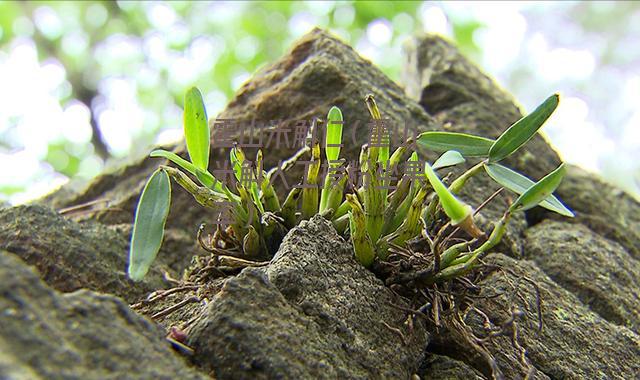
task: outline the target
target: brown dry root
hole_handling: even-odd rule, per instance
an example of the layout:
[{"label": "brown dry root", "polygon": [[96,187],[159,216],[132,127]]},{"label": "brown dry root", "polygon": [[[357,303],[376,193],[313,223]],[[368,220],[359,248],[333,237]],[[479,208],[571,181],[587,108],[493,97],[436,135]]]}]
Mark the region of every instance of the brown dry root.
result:
[{"label": "brown dry root", "polygon": [[[426,319],[431,328],[434,337],[428,348],[430,352],[448,356],[467,363],[480,371],[486,376],[495,379],[503,379],[504,376],[495,357],[489,347],[494,339],[507,336],[514,354],[505,356],[516,357],[520,365],[527,372],[525,378],[531,378],[536,371],[527,357],[526,350],[519,342],[519,323],[525,315],[517,305],[516,299],[526,303],[518,289],[525,284],[535,287],[538,322],[538,329],[542,328],[541,300],[537,285],[531,279],[516,276],[507,268],[483,265],[470,274],[444,283],[425,286],[418,281],[392,284],[392,289],[398,294],[411,300],[411,308],[394,306],[405,312],[406,322],[410,323],[416,318]],[[390,255],[390,261],[377,266],[378,276],[391,275],[388,268],[402,268],[411,273],[420,272],[414,268],[433,268],[433,255],[414,252],[410,253],[405,250]],[[485,300],[506,295],[510,306],[507,319],[500,322],[492,321],[486,313],[478,306],[479,300]],[[496,271],[511,274],[517,281],[511,281],[509,276],[504,276],[511,289],[508,294],[484,294],[479,284],[481,280]]]}]

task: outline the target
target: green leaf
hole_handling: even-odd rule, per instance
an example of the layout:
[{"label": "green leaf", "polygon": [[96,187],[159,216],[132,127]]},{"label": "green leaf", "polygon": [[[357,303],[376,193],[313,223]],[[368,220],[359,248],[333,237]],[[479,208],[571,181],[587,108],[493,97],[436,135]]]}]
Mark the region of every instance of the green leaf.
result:
[{"label": "green leaf", "polygon": [[495,162],[499,161],[512,154],[533,137],[551,115],[557,107],[559,102],[559,94],[554,94],[547,99],[531,113],[518,121],[506,130],[495,142],[491,147],[489,153],[489,162]]},{"label": "green leaf", "polygon": [[449,190],[441,181],[428,162],[425,162],[425,174],[430,183],[437,195],[445,213],[451,220],[453,225],[457,225],[465,219],[471,214],[471,207],[457,198]]},{"label": "green leaf", "polygon": [[128,277],[135,281],[143,279],[157,255],[163,239],[165,223],[168,215],[170,206],[171,190],[169,178],[165,171],[159,169],[152,174],[144,188],[137,207],[131,240],[129,258]]},{"label": "green leaf", "polygon": [[[341,111],[338,107],[333,106],[330,110],[327,117],[327,129],[325,153],[327,161],[334,161],[338,160],[341,148],[340,145],[342,141],[343,125],[343,117]],[[328,146],[333,145],[335,146]]]},{"label": "green leaf", "polygon": [[197,88],[193,87],[185,94],[184,125],[184,131],[188,152],[192,163],[197,167],[205,171],[207,170],[209,162],[210,138],[210,134],[207,115],[202,96],[200,92]]},{"label": "green leaf", "polygon": [[[487,173],[492,179],[502,186],[518,194],[521,194],[536,183],[525,176],[499,164],[490,164],[484,166]],[[541,202],[539,206],[555,212],[561,215],[569,217],[574,217],[573,212],[568,209],[561,201],[552,194]]]},{"label": "green leaf", "polygon": [[424,132],[418,136],[417,143],[427,149],[439,152],[445,152],[451,150],[458,151],[463,157],[486,157],[494,141],[486,138],[462,133],[452,132]]},{"label": "green leaf", "polygon": [[520,196],[510,207],[510,211],[523,211],[535,207],[552,194],[560,184],[565,173],[564,162],[556,169],[531,186],[523,193]]},{"label": "green leaf", "polygon": [[434,163],[431,167],[435,170],[456,165],[465,162],[464,158],[459,152],[454,150],[450,150],[441,155]]}]

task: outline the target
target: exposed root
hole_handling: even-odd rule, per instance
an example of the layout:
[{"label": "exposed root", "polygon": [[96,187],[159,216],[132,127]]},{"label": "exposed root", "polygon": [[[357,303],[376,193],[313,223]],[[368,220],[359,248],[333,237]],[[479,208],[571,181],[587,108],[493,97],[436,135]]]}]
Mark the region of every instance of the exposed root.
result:
[{"label": "exposed root", "polygon": [[178,303],[164,309],[156,313],[151,316],[152,319],[158,319],[166,316],[172,313],[186,305],[190,303],[196,302],[200,302],[200,299],[196,297],[189,297]]},{"label": "exposed root", "polygon": [[[504,376],[490,347],[496,348],[492,344],[498,337],[506,337],[509,341],[515,357],[527,378],[534,375],[536,370],[528,359],[526,350],[519,340],[520,329],[519,323],[526,315],[517,305],[517,301],[526,302],[519,289],[522,284],[527,283],[535,288],[538,323],[538,330],[542,329],[542,315],[540,293],[537,285],[529,278],[516,275],[511,269],[484,264],[470,274],[442,283],[428,283],[438,269],[433,262],[441,258],[432,252],[415,252],[410,249],[394,246],[388,260],[377,265],[374,269],[379,276],[392,286],[393,291],[412,301],[410,308],[392,304],[411,318],[421,318],[427,320],[435,337],[430,350],[465,361],[494,379],[503,379]],[[479,305],[479,301],[495,298],[501,296],[506,296],[509,307],[507,319],[501,322],[493,321]],[[502,272],[511,289],[510,293],[483,294],[480,284],[482,279],[495,272]],[[445,233],[446,229],[441,228],[439,233]],[[426,244],[431,248],[435,244]]]}]

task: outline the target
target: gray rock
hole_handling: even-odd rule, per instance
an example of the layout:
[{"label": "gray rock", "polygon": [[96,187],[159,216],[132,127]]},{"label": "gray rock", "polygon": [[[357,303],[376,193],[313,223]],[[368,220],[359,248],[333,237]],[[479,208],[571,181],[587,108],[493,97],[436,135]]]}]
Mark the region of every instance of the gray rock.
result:
[{"label": "gray rock", "polygon": [[[598,176],[574,166],[570,166],[567,175],[557,192],[560,196],[576,213],[576,219],[569,220],[587,226],[593,231],[606,238],[617,242],[625,248],[635,259],[640,260],[640,203],[631,196],[623,191],[607,183]],[[549,217],[548,213],[544,215]]]},{"label": "gray rock", "polygon": [[421,322],[417,320],[411,328],[405,323],[406,315],[392,304],[406,306],[406,302],[397,297],[379,280],[356,261],[348,245],[322,217],[317,216],[290,231],[270,265],[265,269],[246,269],[237,277],[228,281],[211,303],[206,314],[191,330],[189,343],[196,348],[196,361],[203,367],[213,369],[217,378],[409,378],[420,363],[428,336]]},{"label": "gray rock", "polygon": [[487,379],[485,377],[472,367],[463,362],[453,359],[449,357],[435,354],[428,354],[428,355],[423,362],[418,373],[422,379],[437,380],[455,380],[459,379],[480,380]]},{"label": "gray rock", "polygon": [[[638,370],[638,340],[634,333],[608,321],[634,327],[637,320],[637,263],[632,257],[637,259],[640,248],[640,204],[621,191],[606,184],[596,176],[571,166],[558,192],[561,199],[576,212],[576,219],[562,218],[537,207],[527,212],[527,222],[532,225],[549,218],[563,220],[559,224],[542,226],[528,233],[526,244],[523,238],[527,227],[520,222],[509,230],[511,243],[500,245],[497,250],[514,257],[521,255],[535,259],[540,268],[526,261],[518,262],[499,255],[499,262],[521,275],[525,274],[541,285],[545,329],[539,337],[532,333],[535,329],[534,304],[527,304],[528,323],[524,337],[531,361],[538,370],[535,376],[557,378],[634,378]],[[419,36],[406,46],[405,85],[408,94],[422,105],[428,113],[450,130],[492,137],[496,137],[509,125],[522,116],[513,99],[450,44],[435,36]],[[505,164],[537,180],[559,164],[559,158],[541,137],[536,137]],[[508,340],[504,338],[492,349],[506,378],[522,378],[528,369],[520,363]],[[487,196],[493,188],[484,176],[474,178],[464,196],[476,200]],[[508,282],[518,282],[512,273],[493,274],[484,284],[487,292],[510,289]],[[505,321],[510,300],[500,298],[483,303],[499,321]],[[465,360],[488,376],[487,364],[473,352],[468,352]],[[484,211],[490,221],[504,209],[505,199],[496,202]],[[529,286],[523,286],[523,298],[531,300],[533,295]],[[457,337],[445,335],[437,338],[452,342]],[[588,226],[591,231],[583,227],[574,228],[569,222]],[[455,348],[446,353],[456,357]],[[621,246],[611,243],[607,239],[618,242]]]},{"label": "gray rock", "polygon": [[[505,322],[510,316],[508,308],[515,306],[524,313],[524,318],[518,322],[520,343],[526,350],[527,356],[540,375],[544,374],[553,379],[627,379],[636,378],[640,370],[640,337],[627,328],[610,323],[584,305],[572,294],[553,281],[536,264],[525,260],[517,261],[503,255],[495,254],[486,258],[489,264],[498,265],[506,270],[493,272],[480,284],[483,288],[483,295],[501,295],[480,301],[477,306],[484,311],[496,324]],[[512,348],[510,336],[501,336],[490,347],[507,379],[522,378],[526,373],[518,364],[517,351]],[[543,329],[538,333],[537,304],[536,292],[531,284],[523,280],[526,276],[539,286],[543,316]],[[477,318],[469,321],[477,330],[481,329],[482,321]],[[519,290],[518,295],[514,296],[513,291],[516,285]]]},{"label": "gray rock", "polygon": [[[441,38],[433,35],[424,35],[411,39],[405,46],[405,86],[408,95],[421,104],[427,112],[440,122],[447,125],[447,130],[474,134],[485,137],[496,138],[513,123],[522,117],[522,113],[515,104],[515,100],[460,52],[455,46]],[[521,148],[512,159],[507,160],[507,165],[530,176],[538,178],[546,174],[559,164],[559,157],[540,135],[535,137]]]},{"label": "gray rock", "polygon": [[640,326],[640,262],[630,256],[623,247],[600,236],[582,225],[556,221],[546,221],[528,230],[525,251],[528,259],[535,261],[544,272],[557,283],[574,294],[585,304],[607,321],[630,328],[638,334]]},{"label": "gray rock", "polygon": [[144,282],[135,283],[126,277],[126,267],[129,241],[121,234],[100,224],[88,222],[81,225],[66,219],[51,209],[41,206],[22,206],[0,210],[0,249],[13,253],[37,268],[43,280],[59,291],[69,292],[82,288],[90,289],[116,295],[132,302],[153,290],[167,286],[157,265]]},{"label": "gray rock", "polygon": [[0,379],[176,379],[203,379],[208,378],[187,366],[185,362],[174,353],[160,331],[154,324],[132,312],[126,304],[114,297],[83,290],[68,294],[61,294],[51,289],[40,280],[37,275],[13,254],[0,250]]}]

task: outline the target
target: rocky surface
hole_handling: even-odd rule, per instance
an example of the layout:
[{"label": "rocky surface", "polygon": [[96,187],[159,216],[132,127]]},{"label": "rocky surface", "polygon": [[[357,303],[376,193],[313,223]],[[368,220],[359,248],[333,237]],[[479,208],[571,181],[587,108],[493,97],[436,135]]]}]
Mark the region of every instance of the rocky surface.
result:
[{"label": "rocky surface", "polygon": [[0,250],[0,378],[13,380],[34,379],[205,379],[206,377],[188,366],[185,361],[173,352],[162,331],[150,321],[136,314],[120,299],[86,290],[62,294],[50,288],[39,279],[37,274],[13,254]]},{"label": "rocky surface", "polygon": [[132,302],[154,289],[164,286],[160,271],[155,267],[154,273],[141,283],[135,283],[126,277],[126,264],[129,241],[120,234],[100,224],[94,223],[79,224],[68,220],[49,208],[36,205],[11,208],[0,210],[0,249],[13,253],[37,268],[43,280],[58,290],[68,292],[83,288],[114,294]]},{"label": "rocky surface", "polygon": [[[610,323],[581,302],[575,295],[554,281],[534,263],[526,260],[517,261],[503,255],[497,254],[488,257],[487,264],[495,264],[508,269],[491,273],[481,284],[484,295],[501,295],[479,302],[477,306],[495,323],[505,322],[511,315],[510,311],[516,308],[524,313],[518,324],[518,337],[528,359],[540,378],[545,375],[552,379],[568,379],[591,378],[622,379],[634,378],[640,371],[640,337],[627,328]],[[528,373],[514,363],[519,363],[509,335],[494,340],[490,347],[507,379],[522,378]],[[538,332],[537,297],[534,285],[525,279],[531,280],[539,289],[542,314],[542,329]],[[470,318],[470,322],[477,330],[481,330],[483,320]],[[517,287],[518,293],[513,293]]]},{"label": "rocky surface", "polygon": [[174,276],[178,276],[188,263],[192,255],[199,253],[192,238],[179,231],[168,231],[156,266],[143,282],[135,283],[126,277],[126,265],[129,246],[130,226],[106,226],[90,221],[80,224],[71,221],[47,207],[33,205],[12,208],[0,209],[0,249],[13,253],[38,269],[43,280],[56,289],[65,292],[85,288],[119,296],[129,302],[134,302],[151,291],[168,286],[163,275],[163,271],[169,271]]},{"label": "rocky surface", "polygon": [[566,222],[546,221],[527,230],[527,241],[525,250],[527,258],[535,262],[554,281],[576,295],[583,303],[606,320],[617,325],[629,327],[637,333],[640,331],[640,262],[630,256],[621,245],[594,233],[583,225],[570,225]]},{"label": "rocky surface", "polygon": [[407,306],[406,302],[395,295],[379,280],[356,261],[349,246],[323,217],[317,216],[290,231],[270,265],[265,268],[245,269],[240,275],[226,283],[222,290],[211,302],[207,311],[189,333],[189,342],[197,351],[196,361],[204,367],[212,369],[217,378],[257,378],[261,379],[282,378],[300,379],[305,378],[409,378],[417,368],[424,351],[427,335],[423,324],[419,321],[410,326],[405,323],[406,314],[394,305]]},{"label": "rocky surface", "polygon": [[[425,378],[445,379],[487,378],[491,376],[491,356],[506,379],[533,378],[634,378],[640,371],[638,327],[638,260],[640,256],[640,205],[632,198],[590,174],[572,166],[557,194],[577,213],[574,219],[559,218],[538,208],[516,216],[504,241],[486,263],[503,268],[485,273],[482,292],[490,297],[477,302],[495,328],[510,320],[512,312],[522,312],[516,319],[519,346],[513,347],[512,330],[485,343],[489,357],[472,349],[469,341],[449,330],[428,334],[417,323],[410,334],[401,314],[386,301],[401,304],[369,273],[355,264],[343,242],[316,220],[292,232],[269,268],[248,270],[227,283],[188,336],[196,350],[195,363],[221,378],[382,377],[408,377],[416,371]],[[85,378],[99,378],[107,367],[130,371],[131,377],[160,374],[154,366],[142,369],[101,356],[109,347],[118,356],[165,366],[167,374],[192,373],[172,354],[147,321],[136,316],[114,298],[84,291],[63,295],[47,289],[38,299],[25,298],[41,291],[14,290],[35,282],[33,274],[16,263],[15,254],[36,268],[50,286],[65,292],[84,287],[132,300],[161,285],[163,265],[178,270],[185,265],[183,259],[198,251],[189,239],[208,215],[184,191],[176,188],[169,222],[171,244],[166,245],[148,282],[132,285],[124,277],[129,227],[137,199],[148,175],[162,160],[144,158],[99,177],[86,189],[71,196],[67,188],[43,201],[58,208],[108,200],[63,217],[48,209],[34,206],[0,210],[0,248],[11,253],[3,255],[12,276],[1,283],[3,304],[14,305],[4,310],[27,308],[48,300],[35,321],[0,325],[0,374],[37,378],[56,373]],[[316,29],[297,42],[285,57],[257,72],[219,116],[243,120],[281,120],[288,123],[323,115],[332,104],[342,107],[347,135],[345,156],[355,160],[359,144],[366,141],[367,112],[361,99],[373,92],[384,116],[391,118],[394,137],[402,134],[405,125],[416,130],[451,130],[496,137],[522,114],[512,98],[444,39],[421,35],[406,46],[405,91],[344,43]],[[559,164],[558,155],[538,136],[506,164],[536,180]],[[477,206],[497,188],[486,176],[475,177],[463,197]],[[511,196],[505,192],[481,211],[487,227],[505,209]],[[485,322],[477,312],[468,314],[466,321],[479,337],[485,334]],[[295,147],[268,150],[266,167],[287,156]],[[107,328],[123,331],[141,338],[109,341]],[[14,328],[38,331],[16,345]],[[538,302],[541,306],[543,329],[538,331]],[[59,341],[72,342],[77,351],[60,346]],[[55,361],[57,352],[67,353],[69,360]],[[226,155],[215,149],[211,164]],[[73,322],[88,326],[86,330],[73,330]],[[31,343],[39,356],[26,356]],[[289,185],[302,177],[294,169]],[[424,346],[428,348],[426,358],[418,369]],[[49,330],[34,330],[47,321]],[[184,146],[176,146],[175,152],[184,155]]]},{"label": "rocky surface", "polygon": [[424,379],[439,380],[467,379],[472,380],[482,380],[486,378],[472,367],[463,362],[453,359],[449,357],[435,354],[429,354],[422,363],[418,373],[420,377]]},{"label": "rocky surface", "polygon": [[623,246],[627,252],[637,260],[640,260],[640,203],[628,194],[621,190],[607,183],[596,175],[576,167],[569,167],[567,176],[561,185],[557,192],[562,199],[576,211],[576,218],[569,221],[586,226],[592,231]]}]

